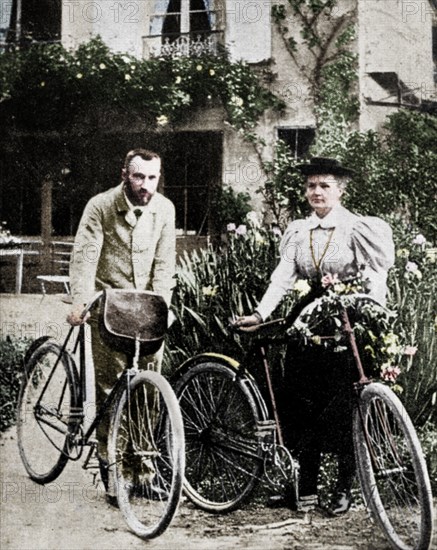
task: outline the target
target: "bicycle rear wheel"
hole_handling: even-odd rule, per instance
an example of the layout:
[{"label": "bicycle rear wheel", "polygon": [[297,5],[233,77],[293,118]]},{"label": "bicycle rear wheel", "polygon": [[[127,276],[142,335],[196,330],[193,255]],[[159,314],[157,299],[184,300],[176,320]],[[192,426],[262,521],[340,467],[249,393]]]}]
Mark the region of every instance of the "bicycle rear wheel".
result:
[{"label": "bicycle rear wheel", "polygon": [[170,385],[158,372],[144,371],[137,374],[121,394],[111,421],[108,442],[108,456],[110,468],[110,484],[112,479],[115,486],[119,507],[128,525],[136,535],[146,539],[155,537],[163,533],[170,523],[176,512],[182,489],[185,458],[183,425],[178,402]]},{"label": "bicycle rear wheel", "polygon": [[364,497],[373,514],[393,548],[404,550],[424,550],[430,547],[432,535],[432,496],[427,469],[420,444],[410,418],[396,395],[388,387],[373,382],[362,391],[354,418],[354,439],[359,477]]},{"label": "bicycle rear wheel", "polygon": [[257,435],[257,424],[259,420],[264,420],[247,377],[238,375],[234,369],[219,362],[205,358],[203,362],[196,364],[187,370],[175,383],[175,390],[180,403],[185,430],[187,466],[185,475],[184,492],[195,505],[209,512],[228,512],[237,508],[249,497],[258,482],[263,463],[263,456]]},{"label": "bicycle rear wheel", "polygon": [[69,435],[77,424],[72,414],[78,406],[79,394],[76,371],[73,361],[69,355],[61,352],[61,347],[54,342],[48,341],[40,346],[33,352],[25,366],[25,376],[19,393],[17,429],[19,452],[24,465],[31,479],[41,484],[45,484],[57,478],[62,471],[68,459]]}]

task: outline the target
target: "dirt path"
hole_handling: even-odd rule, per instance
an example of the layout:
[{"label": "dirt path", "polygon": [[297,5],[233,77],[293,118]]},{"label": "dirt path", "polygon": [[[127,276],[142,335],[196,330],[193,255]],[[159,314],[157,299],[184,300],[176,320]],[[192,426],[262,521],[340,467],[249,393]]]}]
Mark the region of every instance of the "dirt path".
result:
[{"label": "dirt path", "polygon": [[327,549],[338,550],[354,549],[365,550],[381,550],[389,547],[365,512],[356,510],[342,518],[326,518],[316,514],[299,515],[284,508],[273,509],[251,506],[225,516],[215,516],[201,512],[185,501],[181,505],[177,516],[167,531],[157,539],[146,542],[131,534],[118,511],[106,504],[101,486],[93,486],[91,473],[82,469],[80,463],[70,463],[56,481],[46,486],[35,485],[26,475],[18,454],[15,431],[11,430],[0,440],[1,476],[1,504],[0,545],[3,550],[126,550],[146,547],[152,550],[232,550],[237,549],[264,550],[323,550]]}]

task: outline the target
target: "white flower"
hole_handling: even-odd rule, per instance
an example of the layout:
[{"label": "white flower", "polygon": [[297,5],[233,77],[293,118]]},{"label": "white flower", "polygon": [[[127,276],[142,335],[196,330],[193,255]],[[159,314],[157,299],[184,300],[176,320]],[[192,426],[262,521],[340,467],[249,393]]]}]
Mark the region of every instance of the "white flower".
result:
[{"label": "white flower", "polygon": [[203,287],[202,290],[202,294],[205,296],[213,297],[214,296],[217,294],[218,287],[216,286],[208,285],[210,286]]},{"label": "white flower", "polygon": [[253,211],[250,211],[246,216],[246,218],[250,225],[251,225],[256,228],[260,228],[261,226],[260,220],[257,212]]},{"label": "white flower", "polygon": [[235,232],[236,234],[241,236],[246,235],[247,231],[247,229],[246,225],[242,224],[241,224],[236,228]]},{"label": "white flower", "polygon": [[409,272],[413,273],[418,270],[418,265],[414,262],[409,262],[411,261],[407,262],[407,263],[405,267],[406,271]]},{"label": "white flower", "polygon": [[242,106],[244,102],[242,98],[234,95],[234,96],[231,97],[231,103],[232,103],[237,106]]},{"label": "white flower", "polygon": [[126,81],[130,81],[131,79],[131,75],[127,74],[125,74],[125,79]]},{"label": "white flower", "polygon": [[232,232],[236,230],[236,224],[234,223],[228,223],[227,226],[227,230],[228,232]]},{"label": "white flower", "polygon": [[100,63],[99,68],[103,70],[104,69],[106,69],[106,65],[104,63]]},{"label": "white flower", "polygon": [[297,292],[298,292],[299,299],[300,298],[306,295],[310,292],[311,288],[307,280],[303,279],[298,279],[294,284],[293,289]]},{"label": "white flower", "polygon": [[177,85],[178,84],[181,83],[182,79],[181,76],[177,76],[175,81]]},{"label": "white flower", "polygon": [[168,124],[168,117],[164,115],[160,115],[160,116],[156,118],[156,121],[159,126],[164,126]]},{"label": "white flower", "polygon": [[255,242],[258,244],[262,245],[266,244],[266,242],[262,235],[257,231],[255,233]]},{"label": "white flower", "polygon": [[83,75],[82,73],[77,73],[76,76],[77,79],[82,79]]},{"label": "white flower", "polygon": [[422,245],[426,243],[427,241],[425,237],[421,234],[419,234],[412,240],[413,244]]},{"label": "white flower", "polygon": [[123,56],[121,57],[122,61],[124,61],[125,63],[129,63],[130,61],[130,60],[127,56]]}]

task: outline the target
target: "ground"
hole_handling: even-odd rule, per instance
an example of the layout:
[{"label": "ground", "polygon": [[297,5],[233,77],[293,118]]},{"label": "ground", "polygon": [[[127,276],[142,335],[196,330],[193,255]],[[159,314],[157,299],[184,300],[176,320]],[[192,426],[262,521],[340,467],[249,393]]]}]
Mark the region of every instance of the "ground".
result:
[{"label": "ground", "polygon": [[300,515],[285,508],[271,509],[262,504],[250,504],[243,509],[227,515],[212,515],[198,510],[184,499],[181,504],[177,515],[166,532],[157,539],[145,542],[130,532],[119,511],[106,503],[100,482],[93,484],[92,472],[81,469],[82,462],[69,463],[64,471],[56,481],[45,486],[40,486],[32,482],[27,476],[19,458],[15,430],[11,429],[0,440],[1,476],[1,504],[0,545],[3,550],[127,550],[147,547],[152,550],[232,550],[237,549],[264,550],[344,550],[348,549],[369,550],[387,549],[388,545],[364,509],[355,509],[342,518],[328,518],[318,513]]}]

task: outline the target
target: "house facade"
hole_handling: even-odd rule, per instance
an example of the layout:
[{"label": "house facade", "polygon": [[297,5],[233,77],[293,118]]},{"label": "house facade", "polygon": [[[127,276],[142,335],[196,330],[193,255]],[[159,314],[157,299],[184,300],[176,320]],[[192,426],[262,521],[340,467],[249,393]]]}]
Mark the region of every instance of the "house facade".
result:
[{"label": "house facade", "polygon": [[[311,74],[317,62],[301,35],[302,20],[297,13],[288,10],[282,23],[288,30],[282,32],[274,15],[274,7],[282,2],[273,0],[18,0],[13,2],[2,0],[2,41],[27,41],[41,42],[61,41],[70,50],[98,35],[115,52],[127,53],[141,59],[165,56],[198,56],[204,53],[213,55],[225,46],[231,59],[244,61],[260,74],[269,73],[268,87],[287,104],[282,113],[266,112],[257,127],[257,134],[266,142],[261,156],[269,161],[276,141],[280,138],[286,141],[296,157],[305,155],[315,136],[316,122]],[[435,98],[433,33],[436,26],[435,3],[431,0],[339,0],[317,20],[321,37],[330,37],[317,55],[327,61],[335,52],[335,41],[349,24],[355,24],[355,34],[348,47],[357,57],[358,78],[354,90],[359,100],[359,116],[354,126],[359,130],[380,129],[389,114],[403,106],[419,109]],[[259,153],[226,123],[224,110],[218,104],[206,105],[182,125],[157,131],[141,120],[122,119],[110,120],[106,134],[106,147],[94,153],[99,156],[96,163],[103,167],[113,156],[118,159],[129,147],[144,146],[156,149],[162,154],[165,164],[164,191],[176,204],[179,233],[186,235],[204,235],[211,231],[211,196],[216,186],[229,185],[236,191],[250,192],[255,209],[262,206],[256,191],[264,182]],[[59,209],[63,214],[54,223],[54,234],[73,234],[83,205],[79,197],[75,214],[67,215],[68,204]],[[69,152],[68,178],[72,181],[82,168],[76,159],[79,150]],[[296,49],[287,48],[286,39],[294,37]],[[98,184],[89,184],[97,191],[101,189]],[[112,181],[104,185],[108,188],[118,182]],[[91,179],[100,177],[98,171]]]}]

